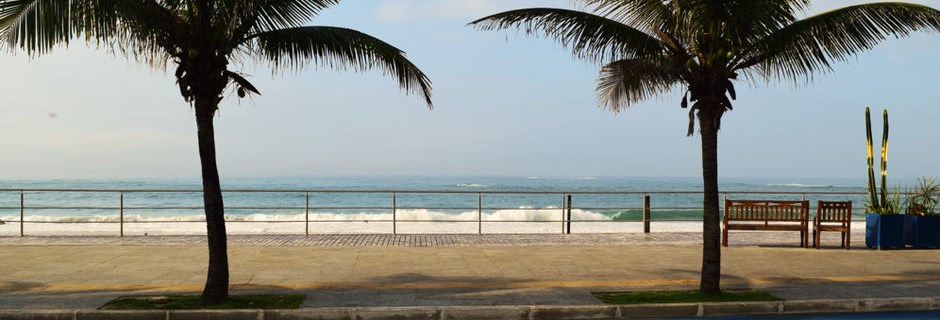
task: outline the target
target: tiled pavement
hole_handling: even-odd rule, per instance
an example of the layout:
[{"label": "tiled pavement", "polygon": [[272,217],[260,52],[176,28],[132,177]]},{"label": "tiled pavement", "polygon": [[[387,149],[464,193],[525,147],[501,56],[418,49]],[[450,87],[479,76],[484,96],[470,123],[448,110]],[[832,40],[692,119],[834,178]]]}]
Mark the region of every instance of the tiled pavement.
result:
[{"label": "tiled pavement", "polygon": [[[232,292],[300,292],[308,295],[305,307],[336,306],[545,305],[587,305],[599,303],[590,296],[591,291],[695,288],[701,259],[701,235],[696,233],[659,233],[655,234],[501,235],[273,235],[231,236],[229,252]],[[151,236],[143,237],[0,237],[0,309],[94,308],[119,295],[199,292],[205,279],[206,249],[204,238],[197,236]],[[732,233],[731,246],[722,250],[724,288],[759,288],[789,299],[940,296],[940,250],[875,251],[862,248],[856,234],[852,251],[829,246],[820,250],[799,248],[795,233]],[[830,245],[836,242],[830,234],[823,243]]]},{"label": "tiled pavement", "polygon": [[[228,243],[233,246],[303,246],[326,247],[369,247],[374,246],[419,247],[488,246],[552,246],[597,245],[672,244],[701,244],[702,235],[698,233],[622,233],[618,234],[485,234],[354,234],[272,235],[228,235]],[[0,237],[0,246],[7,245],[139,245],[143,246],[160,245],[204,245],[207,237],[198,235],[178,236],[48,236]],[[755,245],[782,246],[799,245],[799,236],[793,232],[734,232],[730,238],[732,245]],[[836,234],[826,233],[822,244],[830,245],[838,242]],[[853,234],[853,245],[863,244],[864,238],[858,234]]]}]

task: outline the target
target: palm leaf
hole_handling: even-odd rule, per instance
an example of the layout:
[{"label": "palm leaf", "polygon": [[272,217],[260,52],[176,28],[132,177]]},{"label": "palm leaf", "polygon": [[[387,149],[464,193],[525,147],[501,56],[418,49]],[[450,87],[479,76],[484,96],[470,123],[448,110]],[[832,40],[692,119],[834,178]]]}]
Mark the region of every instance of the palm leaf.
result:
[{"label": "palm leaf", "polygon": [[81,1],[75,9],[85,19],[79,24],[88,38],[106,45],[116,45],[118,50],[128,55],[143,60],[152,66],[160,66],[183,45],[197,41],[186,35],[191,33],[192,26],[179,15],[179,4],[171,0],[162,1],[144,0],[94,0],[92,1]]},{"label": "palm leaf", "polygon": [[639,28],[644,28],[653,25],[663,28],[675,21],[673,14],[669,6],[661,0],[625,0],[621,1],[599,0],[582,0],[580,1],[593,8],[592,12],[621,22],[625,24]]},{"label": "palm leaf", "polygon": [[604,62],[612,60],[626,59],[650,55],[657,55],[665,51],[665,45],[654,36],[614,20],[584,12],[563,9],[541,8],[531,8],[504,12],[479,19],[470,23],[484,30],[501,30],[515,27],[524,30],[527,34],[554,38],[563,45],[572,49],[576,57],[594,62]]},{"label": "palm leaf", "polygon": [[44,53],[59,43],[67,43],[72,36],[70,9],[71,5],[70,0],[6,0],[0,2],[0,36],[10,48],[18,46],[23,48],[30,52]]},{"label": "palm leaf", "polygon": [[758,66],[766,75],[795,79],[808,76],[817,71],[829,72],[834,62],[843,61],[861,51],[870,49],[885,40],[890,36],[903,37],[919,30],[931,30],[940,31],[940,11],[926,6],[902,3],[875,3],[852,6],[820,14],[797,21],[775,32],[764,39],[756,46],[749,59],[742,67]]},{"label": "palm leaf", "polygon": [[[722,38],[731,39],[739,38],[752,39],[764,36],[796,20],[795,14],[806,9],[809,5],[810,0],[727,0],[723,1],[705,0],[689,0],[681,2],[684,9],[690,12],[690,16],[696,26],[700,27],[702,31],[708,31],[708,27],[712,25],[719,26]],[[750,43],[740,42],[742,46]]]},{"label": "palm leaf", "polygon": [[674,64],[667,55],[663,57],[628,59],[616,61],[606,65],[601,70],[596,85],[597,99],[601,105],[614,111],[618,112],[632,104],[669,91],[681,82],[680,74],[672,68]]},{"label": "palm leaf", "polygon": [[229,6],[228,10],[232,12],[231,16],[238,20],[233,24],[238,26],[233,34],[232,39],[241,39],[250,34],[257,33],[291,27],[298,27],[312,19],[325,9],[337,4],[341,0],[230,0],[222,3],[223,6]]},{"label": "palm leaf", "polygon": [[261,95],[258,89],[246,79],[239,74],[231,71],[225,70],[223,74],[229,81],[234,82],[237,86],[237,90],[239,97],[243,97],[246,95],[246,91]]},{"label": "palm leaf", "polygon": [[410,93],[421,93],[429,107],[432,107],[431,96],[431,82],[427,76],[405,57],[404,52],[378,39],[358,31],[346,28],[317,26],[293,28],[265,32],[249,36],[248,41],[256,41],[258,50],[277,69],[285,68],[298,69],[311,62],[339,69],[349,67],[362,71],[369,69],[378,68],[395,77],[398,81],[402,89]]}]

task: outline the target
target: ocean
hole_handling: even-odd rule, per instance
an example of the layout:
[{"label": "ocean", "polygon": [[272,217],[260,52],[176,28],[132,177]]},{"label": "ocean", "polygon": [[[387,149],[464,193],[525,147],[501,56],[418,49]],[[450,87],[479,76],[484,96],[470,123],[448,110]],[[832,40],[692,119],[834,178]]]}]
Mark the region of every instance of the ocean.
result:
[{"label": "ocean", "polygon": [[[653,221],[701,221],[701,178],[576,177],[346,176],[322,176],[316,177],[222,178],[222,190],[250,190],[254,192],[225,192],[224,198],[230,230],[247,233],[264,232],[297,233],[314,232],[344,233],[349,232],[558,232],[564,229],[566,199],[562,194],[571,193],[571,218],[578,226],[571,230],[605,232],[630,232],[635,226],[621,228],[615,224],[597,222],[635,222],[642,219],[643,194],[650,193]],[[23,192],[24,216],[30,234],[110,234],[119,229],[133,234],[204,233],[201,192],[161,192],[165,190],[197,190],[201,188],[200,179],[45,179],[41,180],[0,180],[0,220],[9,222],[0,226],[0,236],[19,233],[20,190],[52,189],[59,190],[83,189],[101,190],[94,192],[28,191]],[[853,200],[859,219],[862,214],[864,196],[852,194],[865,192],[864,180],[836,179],[722,179],[719,189],[730,198],[797,200]],[[626,192],[631,194],[583,194],[592,192]],[[284,192],[257,192],[265,190],[279,190]]]}]

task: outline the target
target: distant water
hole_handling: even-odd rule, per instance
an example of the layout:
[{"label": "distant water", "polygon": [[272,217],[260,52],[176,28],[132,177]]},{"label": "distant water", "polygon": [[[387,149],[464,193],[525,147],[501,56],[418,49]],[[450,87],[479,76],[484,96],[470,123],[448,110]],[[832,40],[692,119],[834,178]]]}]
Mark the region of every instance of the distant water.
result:
[{"label": "distant water", "polygon": [[[485,220],[540,220],[557,219],[557,211],[563,204],[560,194],[484,194],[493,191],[534,192],[664,192],[701,191],[701,180],[697,178],[557,177],[462,177],[452,176],[430,177],[333,177],[261,178],[223,178],[223,189],[300,190],[355,190],[360,191],[391,190],[482,191]],[[120,203],[120,194],[112,192],[31,192],[25,194],[28,221],[114,221],[118,216],[115,209]],[[203,219],[202,210],[186,208],[202,206],[201,193],[175,193],[129,192],[124,195],[125,219],[141,221],[157,220],[190,221]],[[288,193],[225,193],[226,214],[230,220],[260,221],[283,220],[303,214],[306,200],[303,192]],[[311,212],[322,219],[382,219],[390,216],[391,197],[389,193],[315,193],[310,194]],[[399,213],[413,219],[444,220],[477,217],[477,194],[420,194],[398,193],[395,198]],[[0,189],[93,189],[116,190],[166,189],[175,190],[202,188],[199,179],[156,179],[90,180],[48,179],[44,180],[0,180]],[[722,192],[865,192],[864,180],[786,179],[726,179],[719,185]],[[639,220],[642,195],[573,195],[572,203],[576,209],[575,220]],[[652,194],[651,199],[655,219],[701,219],[701,194]],[[7,221],[19,219],[19,192],[0,192],[0,219]],[[808,194],[806,198],[812,201],[819,199],[856,201],[856,208],[862,208],[862,196]],[[800,200],[801,194],[791,195],[728,195],[732,198],[748,198]],[[80,207],[84,209],[60,209],[56,207]],[[336,207],[356,207],[351,209],[336,209]]]}]

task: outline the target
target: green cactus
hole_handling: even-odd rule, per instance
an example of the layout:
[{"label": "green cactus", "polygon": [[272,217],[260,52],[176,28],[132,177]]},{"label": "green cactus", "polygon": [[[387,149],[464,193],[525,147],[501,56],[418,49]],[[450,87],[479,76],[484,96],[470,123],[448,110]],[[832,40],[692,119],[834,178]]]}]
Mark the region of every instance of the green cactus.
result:
[{"label": "green cactus", "polygon": [[899,213],[900,194],[897,191],[895,197],[889,199],[887,187],[887,164],[888,134],[889,126],[887,109],[883,113],[883,134],[881,152],[881,189],[877,190],[875,182],[873,154],[873,146],[870,113],[870,108],[866,108],[865,112],[866,116],[867,160],[868,168],[868,188],[869,198],[867,201],[866,206],[869,212],[885,214],[894,214]]}]

